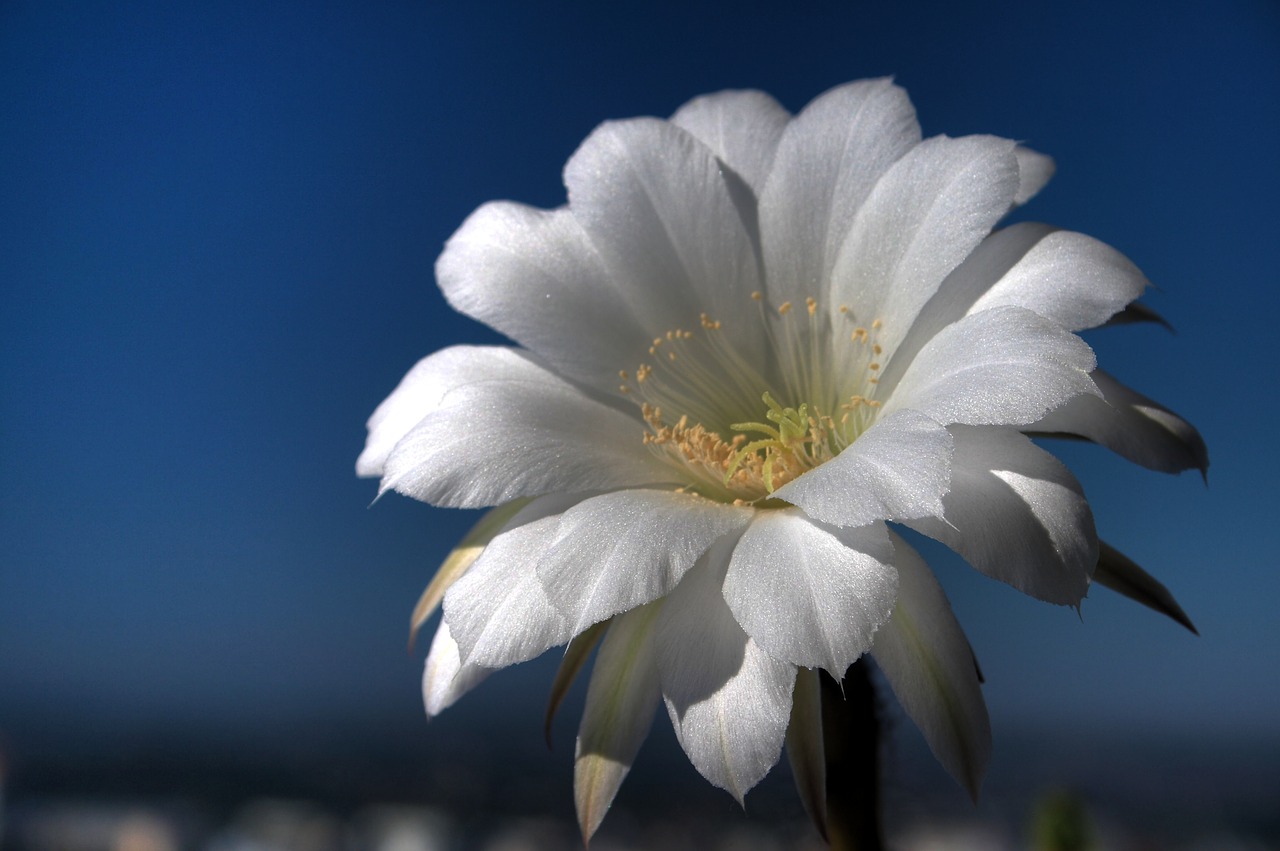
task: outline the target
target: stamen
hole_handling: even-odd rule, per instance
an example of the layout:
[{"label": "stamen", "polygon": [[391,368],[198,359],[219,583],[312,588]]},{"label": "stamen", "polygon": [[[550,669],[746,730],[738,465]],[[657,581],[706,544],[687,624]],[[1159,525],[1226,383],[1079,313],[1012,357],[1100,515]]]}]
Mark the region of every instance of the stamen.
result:
[{"label": "stamen", "polygon": [[[618,370],[620,394],[636,399],[646,425],[642,440],[659,456],[682,471],[682,489],[721,501],[750,504],[765,500],[779,488],[839,454],[876,422],[881,402],[873,399],[884,352],[877,339],[884,322],[875,319],[868,327],[857,325],[845,342],[811,296],[803,299],[808,322],[796,322],[790,318],[796,303],[788,301],[772,309],[762,292],[753,292],[750,297],[760,305],[759,317],[769,355],[764,363],[746,357],[733,342],[741,336],[722,334],[723,324],[704,312],[698,315],[697,331],[673,328],[654,338],[648,351],[658,360],[638,364],[633,371]],[[846,304],[836,307],[853,325],[854,315]],[[765,408],[763,421],[751,420],[762,401]],[[777,399],[796,400],[793,407]],[[678,413],[674,419],[663,411]]]}]

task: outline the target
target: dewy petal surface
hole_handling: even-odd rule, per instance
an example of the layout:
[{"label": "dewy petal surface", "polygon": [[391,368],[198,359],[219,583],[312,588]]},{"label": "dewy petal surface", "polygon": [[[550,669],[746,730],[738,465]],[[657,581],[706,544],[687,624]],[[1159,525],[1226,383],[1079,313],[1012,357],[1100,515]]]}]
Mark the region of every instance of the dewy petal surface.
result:
[{"label": "dewy petal surface", "polygon": [[383,476],[386,459],[401,439],[428,414],[437,409],[443,396],[456,387],[493,376],[493,368],[485,347],[471,346],[453,346],[434,353],[416,363],[392,392],[375,410],[367,422],[368,434],[365,447],[357,461],[357,474],[366,477]]},{"label": "dewy petal surface", "polygon": [[451,586],[444,599],[444,617],[459,648],[461,663],[497,668],[531,659],[553,646],[567,642],[573,635],[572,624],[551,604],[536,573],[536,559],[552,545],[562,512],[581,499],[579,495],[557,494],[535,500],[512,519],[510,528],[492,540],[468,572]]},{"label": "dewy petal surface", "polygon": [[656,658],[663,696],[679,741],[696,769],[711,783],[728,791],[741,803],[746,792],[757,783],[779,759],[790,712],[796,667],[771,657],[749,638],[733,617],[720,590],[734,541],[721,539],[685,577],[680,586],[666,598],[655,628]]},{"label": "dewy petal surface", "polygon": [[895,561],[900,577],[899,596],[892,618],[877,634],[871,653],[885,675],[903,707],[922,732],[940,763],[976,797],[990,756],[991,736],[989,720],[971,649],[941,589],[927,565],[906,542],[894,534]]},{"label": "dewy petal surface", "polygon": [[894,520],[941,515],[944,509],[941,499],[948,489],[952,439],[945,427],[915,411],[904,411],[882,419],[834,459],[806,473],[776,491],[774,496],[798,506],[813,518],[836,526],[857,527],[887,519]]},{"label": "dewy petal surface", "polygon": [[759,512],[733,551],[723,589],[724,598],[737,621],[752,639],[774,658],[807,668],[822,667],[837,678],[870,647],[874,633],[889,616],[898,590],[887,531],[882,523],[838,531],[821,528],[797,509]]},{"label": "dewy petal surface", "polygon": [[746,182],[757,195],[771,168],[779,141],[792,116],[768,94],[758,91],[744,90],[723,92],[698,97],[682,106],[670,119],[671,123],[691,133]]},{"label": "dewy petal surface", "polygon": [[623,294],[618,291],[585,232],[567,208],[546,211],[508,202],[493,202],[478,208],[449,240],[435,267],[440,288],[455,309],[491,326],[542,357],[569,377],[610,393],[616,389],[615,371],[600,368],[602,364],[629,365],[644,351],[650,336],[638,325]]},{"label": "dewy petal surface", "polygon": [[947,326],[965,316],[1001,305],[1027,308],[1073,332],[1101,325],[1140,295],[1148,283],[1140,271],[1119,252],[1083,234],[1064,231],[1043,224],[1023,222],[1000,230],[987,237],[948,277],[920,313],[880,378],[892,386],[905,371],[921,348]]},{"label": "dewy petal surface", "polygon": [[756,250],[717,158],[710,149],[685,130],[657,119],[635,119],[601,125],[578,149],[564,169],[572,213],[591,238],[609,274],[630,300],[631,308],[645,329],[656,335],[675,328],[688,328],[703,311],[714,312],[730,333],[742,334],[755,311],[749,295],[761,287]]},{"label": "dewy petal surface", "polygon": [[878,320],[884,324],[879,339],[890,357],[920,311],[945,278],[972,251],[1010,207],[1019,182],[1012,142],[984,135],[955,139],[939,136],[924,141],[898,160],[880,179],[856,215],[831,272],[831,301],[850,307],[857,321],[868,324]]},{"label": "dewy petal surface", "polygon": [[575,633],[601,620],[659,598],[672,590],[697,559],[721,536],[744,528],[751,519],[752,510],[715,502],[693,494],[640,489],[614,492],[585,500],[562,514],[554,540],[538,562],[537,573],[549,598],[574,625]]},{"label": "dewy petal surface", "polygon": [[1056,604],[1077,605],[1084,596],[1098,558],[1098,543],[1091,510],[1075,477],[1057,460],[1014,429],[950,427],[955,441],[950,492],[944,498],[945,516],[907,521],[907,525],[948,545],[980,571],[1037,598]]},{"label": "dewy petal surface", "polygon": [[944,329],[922,349],[883,406],[886,414],[902,408],[915,409],[944,424],[996,425],[1032,423],[1073,396],[1099,393],[1089,375],[1096,362],[1091,349],[1079,338],[1037,314],[1021,308],[1001,307],[968,316]]},{"label": "dewy petal surface", "polygon": [[856,82],[835,88],[817,98],[789,123],[778,145],[772,168],[760,194],[759,215],[769,294],[776,304],[825,294],[833,265],[859,208],[885,171],[920,141],[920,128],[906,92],[887,79]]},{"label": "dewy petal surface", "polygon": [[638,420],[591,397],[518,351],[498,348],[476,348],[471,356],[485,365],[486,377],[454,388],[441,399],[440,404],[400,441],[387,458],[381,491],[393,490],[438,505],[463,508],[486,507],[519,498],[563,491],[599,490],[669,481],[671,473],[633,437],[642,429]]},{"label": "dewy petal surface", "polygon": [[425,663],[422,687],[425,708],[428,716],[435,716],[450,706],[491,674],[493,669],[472,664],[462,665],[459,649],[452,637],[447,624],[442,620],[438,627]]},{"label": "dewy petal surface", "polygon": [[1056,170],[1056,166],[1052,158],[1035,150],[1020,145],[1015,148],[1019,171],[1019,186],[1013,204],[1018,205],[1025,204],[1038,193],[1049,182]]}]

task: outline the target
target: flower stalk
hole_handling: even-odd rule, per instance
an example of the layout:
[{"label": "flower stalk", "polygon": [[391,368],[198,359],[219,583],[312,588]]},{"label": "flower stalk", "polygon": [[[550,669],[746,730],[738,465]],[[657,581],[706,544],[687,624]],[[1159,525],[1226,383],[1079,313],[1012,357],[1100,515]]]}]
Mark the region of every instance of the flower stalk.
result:
[{"label": "flower stalk", "polygon": [[824,672],[821,678],[823,732],[827,767],[827,838],[833,851],[880,851],[884,848],[881,803],[880,733],[881,727],[874,686],[870,677],[865,656],[850,666],[840,683]]}]

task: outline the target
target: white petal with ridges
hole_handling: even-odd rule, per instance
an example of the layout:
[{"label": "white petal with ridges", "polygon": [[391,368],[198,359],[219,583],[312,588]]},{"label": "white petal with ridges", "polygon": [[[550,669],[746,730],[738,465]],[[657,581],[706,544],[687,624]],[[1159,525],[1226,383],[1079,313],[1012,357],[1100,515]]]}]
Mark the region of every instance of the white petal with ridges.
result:
[{"label": "white petal with ridges", "polygon": [[1017,166],[1011,141],[987,136],[958,138],[934,137],[915,147],[888,170],[859,209],[832,269],[830,297],[834,304],[848,305],[857,323],[867,326],[878,320],[884,323],[877,339],[890,356],[925,304],[946,277],[974,249],[1009,208],[1018,184]]},{"label": "white petal with ridges", "polygon": [[438,627],[425,663],[422,687],[425,709],[429,717],[436,716],[485,679],[494,670],[472,664],[462,665],[458,646],[451,635],[447,624],[442,620]]},{"label": "white petal with ridges", "polygon": [[400,440],[387,459],[380,492],[391,490],[441,506],[471,508],[501,504],[519,497],[566,491],[601,490],[667,481],[671,474],[640,442],[644,428],[639,419],[603,404],[535,362],[525,353],[501,348],[477,348],[472,355],[486,362],[489,376],[454,388],[441,399],[439,406]]},{"label": "white petal with ridges", "polygon": [[583,497],[558,493],[534,501],[511,520],[510,528],[492,540],[468,572],[451,586],[444,599],[444,617],[458,646],[462,662],[496,669],[536,657],[550,647],[567,642],[574,634],[569,621],[549,602],[535,570],[536,560],[553,542],[561,513]]},{"label": "white petal with ridges", "polygon": [[774,658],[807,668],[821,667],[838,677],[869,647],[876,629],[888,618],[896,596],[897,580],[891,564],[892,550],[883,522],[840,531],[819,527],[798,509],[759,512],[735,547],[722,591],[733,615],[750,637]]},{"label": "white petal with ridges", "polygon": [[436,264],[436,280],[452,307],[490,326],[541,356],[565,375],[611,393],[616,391],[618,369],[631,369],[648,344],[649,336],[633,318],[625,298],[615,288],[589,238],[567,208],[545,211],[509,202],[493,202],[478,208],[450,239]]},{"label": "white petal with ridges", "polygon": [[562,515],[554,542],[538,561],[537,572],[550,601],[573,623],[575,633],[601,620],[659,598],[672,590],[697,559],[722,535],[742,529],[752,518],[752,510],[719,503],[692,494],[640,489],[609,493],[583,501]]},{"label": "white petal with ridges", "polygon": [[809,471],[776,491],[773,496],[798,506],[816,520],[842,527],[862,526],[881,520],[895,520],[940,515],[943,510],[941,498],[948,488],[952,438],[944,427],[916,411],[902,411],[892,416],[884,417],[832,460]]},{"label": "white petal with ridges", "polygon": [[1148,285],[1147,279],[1133,263],[1113,248],[1083,234],[1066,231],[1052,231],[1036,242],[1019,261],[971,306],[970,313],[1005,305],[1024,307],[1053,320],[1068,330],[1076,331],[1101,325],[1139,296]]},{"label": "white petal with ridges", "polygon": [[758,192],[769,172],[779,140],[789,121],[791,115],[769,95],[760,91],[742,90],[721,92],[699,97],[683,105],[670,119],[671,123],[686,130],[709,148],[721,160]]},{"label": "white petal with ridges", "polygon": [[759,214],[769,297],[777,304],[825,295],[831,270],[856,213],[885,171],[920,141],[920,129],[906,92],[887,79],[861,81],[835,88],[815,99],[788,125],[777,148],[772,169],[760,195]]},{"label": "white petal with ridges", "polygon": [[1029,309],[1074,332],[1102,324],[1139,296],[1148,282],[1139,270],[1118,252],[1089,237],[1037,223],[1022,222],[992,233],[950,274],[924,308],[882,372],[881,383],[890,386],[897,382],[919,350],[945,327],[965,316],[998,306],[1013,306]]},{"label": "white petal with ridges", "polygon": [[1098,392],[1089,375],[1095,364],[1093,352],[1083,341],[1051,321],[1023,308],[999,307],[966,317],[947,327],[923,347],[883,405],[886,413],[905,408],[915,409],[944,424],[1029,424],[1076,395]]},{"label": "white petal with ridges", "polygon": [[877,634],[871,652],[907,714],[920,729],[940,762],[976,799],[991,751],[990,726],[972,651],[942,591],[928,566],[906,542],[895,535],[893,541],[900,580],[898,603],[890,620]]},{"label": "white petal with ridges", "polygon": [[1041,190],[1052,177],[1056,170],[1056,165],[1051,157],[1024,146],[1018,145],[1015,150],[1019,171],[1019,186],[1013,201],[1015,205],[1025,204]]},{"label": "white petal with ridges", "polygon": [[667,597],[655,628],[656,657],[663,696],[678,739],[694,766],[709,782],[728,791],[741,803],[746,792],[760,780],[778,760],[788,722],[796,667],[772,658],[750,639],[737,623],[722,596],[721,586],[734,541],[722,539],[685,577],[680,586]]},{"label": "white petal with ridges", "polygon": [[950,492],[944,497],[945,517],[907,521],[907,525],[950,546],[977,569],[1032,596],[1056,604],[1077,605],[1085,595],[1098,557],[1098,544],[1092,513],[1077,480],[1063,464],[1013,429],[955,426],[950,429],[955,439]]},{"label": "white petal with ridges", "polygon": [[747,319],[756,313],[749,294],[760,288],[756,250],[718,161],[710,149],[681,128],[654,118],[604,123],[588,137],[570,159],[564,174],[572,213],[590,237],[611,276],[629,300],[632,312],[651,335],[693,326],[703,310],[724,321],[726,335],[744,334]]},{"label": "white petal with ridges", "polygon": [[357,474],[363,477],[383,476],[386,459],[398,442],[426,416],[437,408],[446,393],[459,386],[501,374],[503,356],[494,356],[492,352],[501,350],[477,346],[454,346],[439,351],[417,362],[392,392],[375,410],[367,422],[368,434],[365,447],[358,458],[356,466]]},{"label": "white petal with ridges", "polygon": [[653,623],[661,606],[661,602],[636,609],[614,619],[599,650],[589,685],[575,749],[574,784],[576,809],[584,841],[589,839],[602,821],[652,724],[653,716],[661,696],[652,640]]}]

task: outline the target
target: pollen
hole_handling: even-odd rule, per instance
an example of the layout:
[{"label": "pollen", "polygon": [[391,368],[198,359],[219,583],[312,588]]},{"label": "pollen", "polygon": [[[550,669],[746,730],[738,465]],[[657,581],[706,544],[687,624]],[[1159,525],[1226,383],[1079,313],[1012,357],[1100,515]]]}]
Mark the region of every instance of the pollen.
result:
[{"label": "pollen", "polygon": [[[674,470],[673,486],[717,501],[741,505],[774,504],[772,495],[786,484],[836,457],[877,421],[881,407],[876,386],[886,360],[879,339],[883,323],[858,324],[849,305],[832,306],[830,313],[845,316],[844,328],[825,321],[827,311],[814,296],[773,305],[762,292],[752,292],[750,298],[760,304],[758,343],[748,343],[752,329],[723,333],[727,326],[707,312],[696,313],[697,324],[665,331],[651,338],[650,360],[618,371],[620,394],[638,405],[643,422],[642,443]],[[810,321],[793,322],[790,315],[802,303]]]}]

